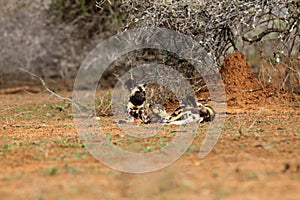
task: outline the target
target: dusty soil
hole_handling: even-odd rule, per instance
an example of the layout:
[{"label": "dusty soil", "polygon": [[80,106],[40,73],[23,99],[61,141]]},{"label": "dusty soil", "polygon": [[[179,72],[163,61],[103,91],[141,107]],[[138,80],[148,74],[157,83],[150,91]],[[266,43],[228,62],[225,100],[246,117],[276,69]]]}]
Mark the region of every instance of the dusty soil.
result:
[{"label": "dusty soil", "polygon": [[[226,87],[228,102],[228,111],[225,124],[218,142],[208,156],[200,160],[198,156],[199,150],[209,124],[199,124],[199,130],[193,143],[184,155],[170,166],[155,172],[143,174],[132,174],[116,171],[102,164],[89,154],[78,135],[73,121],[71,105],[51,96],[44,91],[33,94],[28,92],[12,94],[0,94],[0,195],[1,199],[147,199],[212,199],[216,200],[223,199],[300,199],[300,98],[292,94],[279,92],[272,86],[252,92],[248,91],[259,88],[260,84],[249,70],[246,62],[240,53],[236,52],[227,58],[221,71]],[[129,149],[136,143],[135,150],[146,153],[169,143],[172,138],[168,132],[161,131],[159,135],[146,140],[137,140],[124,136],[123,132],[115,127],[115,123],[113,117],[101,117],[102,126],[110,136],[110,142],[120,148]],[[59,92],[62,96],[71,97],[71,92]]]}]

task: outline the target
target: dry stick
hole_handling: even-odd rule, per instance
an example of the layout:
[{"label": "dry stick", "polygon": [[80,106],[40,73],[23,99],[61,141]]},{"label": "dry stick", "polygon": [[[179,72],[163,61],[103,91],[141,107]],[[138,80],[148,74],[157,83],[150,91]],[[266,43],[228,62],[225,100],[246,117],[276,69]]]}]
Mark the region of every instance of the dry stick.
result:
[{"label": "dry stick", "polygon": [[16,117],[23,114],[32,112],[30,111],[23,111],[25,112],[21,112],[14,115],[11,117]]},{"label": "dry stick", "polygon": [[[121,84],[123,88],[125,85],[125,84],[123,80],[122,80],[118,74],[114,73],[113,74]],[[132,74],[130,75],[132,76]],[[133,77],[131,77],[131,78],[132,78]]]},{"label": "dry stick", "polygon": [[248,132],[255,124],[257,120],[256,118],[248,128],[246,132]]},{"label": "dry stick", "polygon": [[36,93],[40,91],[34,88],[30,88],[29,86],[19,86],[21,87],[8,88],[0,90],[0,94],[14,94],[16,93],[25,91],[26,93],[26,91],[32,93]]},{"label": "dry stick", "polygon": [[104,107],[103,110],[100,111],[105,115],[109,115],[109,113],[107,112],[112,106],[112,101],[110,101],[109,105],[105,106],[105,104],[102,97],[101,99],[100,97],[100,103],[99,107],[101,108],[103,106]]},{"label": "dry stick", "polygon": [[54,92],[50,89],[47,87],[45,82],[41,77],[36,75],[37,74],[34,74],[31,72],[25,69],[18,67],[19,69],[20,70],[29,74],[34,77],[39,79],[45,89],[54,96],[55,96],[60,99],[68,101],[72,103],[73,103],[73,100],[69,98],[65,97],[63,97]]},{"label": "dry stick", "polygon": [[[0,113],[7,111],[13,110],[19,107],[17,106],[11,106],[13,107],[9,107],[2,110],[0,110]],[[19,105],[21,106],[25,104],[24,102],[23,104]]]},{"label": "dry stick", "polygon": [[44,80],[39,76],[23,68],[19,67],[18,68],[18,69],[24,72],[29,74],[34,77],[39,79],[43,86],[49,93],[58,98],[62,100],[67,101],[73,104],[80,110],[79,105],[85,108],[87,107],[79,103],[74,101],[73,99],[65,97],[63,97],[53,91],[47,87],[47,86]]},{"label": "dry stick", "polygon": [[289,73],[288,73],[285,78],[281,86],[282,89],[284,89],[286,83],[290,75]]},{"label": "dry stick", "polygon": [[258,91],[263,90],[263,87],[254,89],[246,90],[246,92],[254,92]]},{"label": "dry stick", "polygon": [[291,67],[289,67],[287,68],[294,72],[300,77],[300,72],[299,72]]},{"label": "dry stick", "polygon": [[271,84],[271,80],[269,79],[267,84],[265,85],[267,86],[263,86],[263,85],[259,80],[259,82],[262,87],[248,90],[245,91],[248,92],[254,92],[262,90],[266,88]]}]

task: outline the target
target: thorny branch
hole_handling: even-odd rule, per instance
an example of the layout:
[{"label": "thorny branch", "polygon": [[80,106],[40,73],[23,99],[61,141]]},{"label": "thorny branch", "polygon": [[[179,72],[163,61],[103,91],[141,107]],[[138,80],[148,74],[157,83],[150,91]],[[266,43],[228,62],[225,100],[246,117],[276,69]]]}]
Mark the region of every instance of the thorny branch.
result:
[{"label": "thorny branch", "polygon": [[202,45],[207,51],[211,53],[220,64],[220,59],[230,51],[241,48],[241,45],[245,45],[269,39],[276,39],[281,45],[286,44],[287,51],[280,51],[290,57],[293,52],[299,54],[300,42],[299,30],[300,20],[300,2],[293,0],[256,0],[252,1],[230,0],[219,1],[211,0],[188,0],[184,1],[166,0],[155,1],[151,0],[142,1],[136,0],[123,0],[122,8],[129,14],[128,22],[124,29],[135,27],[152,26],[164,27],[190,35]]}]

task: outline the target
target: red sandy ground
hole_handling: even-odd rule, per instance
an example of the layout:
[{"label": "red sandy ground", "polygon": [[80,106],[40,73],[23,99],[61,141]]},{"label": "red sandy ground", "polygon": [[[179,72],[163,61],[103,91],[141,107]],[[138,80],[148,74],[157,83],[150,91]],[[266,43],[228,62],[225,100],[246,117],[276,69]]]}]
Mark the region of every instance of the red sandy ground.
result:
[{"label": "red sandy ground", "polygon": [[[202,160],[198,156],[199,149],[208,124],[201,124],[199,136],[194,141],[187,153],[170,166],[155,172],[144,174],[130,174],[116,171],[102,164],[90,155],[78,137],[72,118],[72,111],[70,105],[52,97],[47,92],[35,93],[0,94],[0,199],[109,199],[167,199],[181,200],[200,199],[211,199],[215,200],[224,199],[287,199],[296,200],[300,199],[300,113],[299,109],[300,99],[295,95],[278,91],[271,85],[255,92],[249,92],[249,90],[260,88],[260,84],[250,71],[246,61],[241,53],[236,52],[227,57],[221,71],[226,87],[228,102],[228,113],[223,131],[221,136],[212,152]],[[113,117],[102,117],[103,126],[113,137],[112,142],[124,149],[128,144],[121,136],[123,132],[113,127]],[[62,96],[71,96],[71,92],[64,92]],[[149,142],[141,145],[145,150]]]}]

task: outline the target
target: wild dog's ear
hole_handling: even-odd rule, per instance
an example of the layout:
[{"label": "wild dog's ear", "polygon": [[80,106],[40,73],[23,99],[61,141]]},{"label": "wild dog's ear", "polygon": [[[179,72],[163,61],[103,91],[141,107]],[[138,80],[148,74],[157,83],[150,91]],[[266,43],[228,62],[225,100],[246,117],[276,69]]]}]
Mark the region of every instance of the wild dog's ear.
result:
[{"label": "wild dog's ear", "polygon": [[194,107],[197,107],[197,103],[195,97],[193,95],[189,95],[187,98],[188,104]]},{"label": "wild dog's ear", "polygon": [[136,82],[132,79],[128,79],[130,80],[127,80],[125,84],[128,89],[131,90],[136,86]]},{"label": "wild dog's ear", "polygon": [[190,106],[197,107],[196,101],[193,95],[188,95],[184,98],[186,99],[183,99],[183,103],[187,106]]},{"label": "wild dog's ear", "polygon": [[192,95],[188,95],[187,100],[189,103],[190,104],[194,106],[196,105],[196,100],[194,96]]}]

